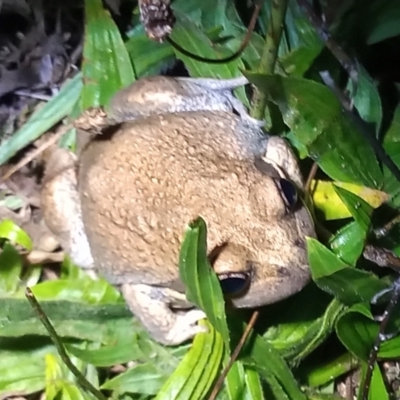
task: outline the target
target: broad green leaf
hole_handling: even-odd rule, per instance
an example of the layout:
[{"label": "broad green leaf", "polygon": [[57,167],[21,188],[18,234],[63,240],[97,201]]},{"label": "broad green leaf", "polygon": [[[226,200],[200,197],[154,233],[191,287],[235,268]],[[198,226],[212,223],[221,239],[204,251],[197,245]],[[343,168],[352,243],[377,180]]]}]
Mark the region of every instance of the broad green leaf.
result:
[{"label": "broad green leaf", "polygon": [[132,393],[139,393],[149,395],[156,395],[160,390],[162,386],[168,377],[168,373],[159,369],[156,364],[149,363],[144,364],[138,364],[104,383],[101,388],[106,389],[113,390],[115,394],[122,394],[127,392]]},{"label": "broad green leaf", "polygon": [[130,57],[136,74],[138,78],[153,75],[157,75],[162,65],[169,62],[174,59],[174,51],[172,47],[169,43],[158,43],[149,39],[142,28],[138,30],[131,36],[125,44],[128,53]]},{"label": "broad green leaf", "polygon": [[335,189],[336,192],[339,196],[348,209],[355,220],[366,234],[369,230],[371,221],[371,217],[373,210],[371,206],[365,201],[361,198],[349,191],[343,188],[337,186]]},{"label": "broad green leaf", "polygon": [[[56,400],[60,399],[71,400],[93,400],[94,396],[84,391],[85,390],[77,385],[77,379],[74,374],[70,371],[60,358],[50,353],[46,355],[45,359],[46,367],[46,386],[45,390],[46,396],[46,400]],[[80,372],[85,376],[86,374],[86,365],[73,357],[72,356],[71,361]]]},{"label": "broad green leaf", "polygon": [[35,346],[34,340],[31,340],[28,347],[26,337],[16,341],[5,340],[4,338],[0,338],[0,394],[15,392],[20,392],[20,395],[27,395],[44,389],[45,385],[45,363],[44,359],[47,354],[55,354],[56,352],[53,346],[43,345],[39,347]]},{"label": "broad green leaf", "polygon": [[218,278],[212,269],[208,261],[207,254],[207,229],[203,218],[199,218],[190,224],[186,230],[184,239],[181,248],[179,260],[179,271],[182,282],[186,285],[187,293],[187,298],[205,312],[210,322],[221,335],[228,349],[229,347],[229,330],[226,322],[225,309],[225,305],[223,295]]},{"label": "broad green leaf", "polygon": [[246,72],[246,76],[255,84],[268,95],[269,99],[279,107],[285,124],[290,128],[300,141],[308,150],[309,156],[317,162],[323,171],[335,180],[360,184],[374,188],[380,188],[382,184],[382,174],[373,150],[354,124],[342,111],[341,105],[329,88],[310,80],[298,78],[286,78],[278,76],[270,76]]},{"label": "broad green leaf", "polygon": [[247,393],[246,399],[251,400],[256,400],[264,398],[263,390],[259,374],[255,371],[249,368],[245,368],[245,377]]},{"label": "broad green leaf", "polygon": [[350,91],[350,95],[355,107],[363,120],[367,122],[375,125],[375,131],[378,136],[380,130],[382,119],[382,114],[383,114],[381,101],[377,87],[368,73],[361,65],[357,66],[358,77],[356,82],[349,80],[348,90]]},{"label": "broad green leaf", "polygon": [[359,258],[362,253],[365,246],[366,238],[366,233],[364,229],[356,222],[352,221],[337,231],[333,237],[329,241],[329,245],[332,250],[339,258],[350,266],[354,267],[359,259]]},{"label": "broad green leaf", "polygon": [[373,209],[369,204],[359,197],[352,193],[340,187],[335,187],[335,190],[355,220],[355,224],[349,224],[340,230],[331,241],[332,250],[336,252],[343,261],[347,262],[353,267],[362,253],[370,230],[371,221],[371,217]]},{"label": "broad green leaf", "polygon": [[[91,306],[79,303],[64,301],[41,301],[40,305],[53,324],[59,336],[80,339],[85,339],[93,341],[106,343],[114,338],[117,332],[120,334],[132,335],[136,332],[142,335],[143,329],[124,305],[113,305]],[[1,336],[6,337],[19,337],[29,335],[49,336],[47,332],[39,321],[37,316],[26,299],[12,299],[2,297],[0,311],[0,328]],[[35,288],[32,288],[33,293]]]},{"label": "broad green leaf", "polygon": [[32,250],[32,242],[28,234],[11,220],[6,219],[0,222],[0,237],[9,240],[13,245],[17,244],[23,246],[27,250]]},{"label": "broad green leaf", "polygon": [[19,281],[22,270],[23,264],[21,257],[17,251],[12,245],[6,244],[0,254],[0,293],[3,292],[3,296],[5,294],[14,293],[17,289],[19,285]]},{"label": "broad green leaf", "polygon": [[[304,48],[308,46],[313,47],[317,43],[321,43],[321,39],[319,38],[318,34],[306,15],[297,2],[293,1],[289,1],[285,18],[285,34],[283,40],[287,40],[287,46],[290,50],[295,49]],[[269,11],[272,7],[268,7]]]},{"label": "broad green leaf", "polygon": [[244,345],[243,353],[247,355],[244,359],[243,362],[251,368],[259,372],[261,375],[267,382],[270,389],[275,395],[277,399],[306,400],[306,397],[299,388],[297,383],[292,373],[285,362],[274,347],[267,342],[260,335],[253,334],[247,343],[251,343],[251,346]]},{"label": "broad green leaf", "polygon": [[156,398],[158,400],[167,399],[186,400],[184,399],[199,400],[204,399],[211,386],[215,380],[220,369],[221,364],[224,352],[224,347],[222,338],[219,332],[214,329],[211,324],[203,323],[208,329],[208,333],[200,333],[195,336],[192,347],[161,389]]},{"label": "broad green leaf", "polygon": [[19,130],[13,134],[11,138],[0,145],[0,165],[5,163],[19,151],[35,140],[61,120],[70,114],[72,109],[77,102],[82,88],[81,74],[77,74],[74,78],[65,82],[58,94],[31,115]]},{"label": "broad green leaf", "polygon": [[100,348],[91,350],[89,349],[80,349],[74,346],[66,346],[69,352],[82,360],[95,366],[102,367],[111,366],[117,364],[121,364],[140,359],[142,355],[142,353],[139,347],[135,335],[119,338],[108,345]]},{"label": "broad green leaf", "polygon": [[307,46],[296,49],[291,52],[284,57],[280,62],[279,66],[283,68],[282,75],[284,75],[283,72],[289,76],[298,77],[302,77],[307,71],[310,67],[312,63],[321,51],[323,48],[322,42],[314,42],[311,46]]},{"label": "broad green leaf", "polygon": [[384,137],[384,144],[395,143],[400,141],[400,105],[398,105],[395,109],[391,123],[391,124]]},{"label": "broad green leaf", "polygon": [[[264,336],[268,341],[285,359],[290,360],[291,364],[297,364],[324,342],[334,329],[337,320],[340,316],[345,308],[345,306],[334,298],[325,309],[323,315],[317,318],[313,314],[306,312],[296,314],[296,302],[288,303],[285,309],[290,309],[293,316],[293,322],[284,322],[268,330]],[[313,308],[312,303],[304,304],[300,301],[299,308],[304,307]],[[322,298],[321,293],[315,293],[314,289],[310,294],[314,294],[314,299],[316,295]],[[296,317],[305,319],[297,322]],[[294,307],[289,307],[292,303]]]},{"label": "broad green leaf", "polygon": [[[285,19],[285,34],[282,39],[282,42],[287,42],[285,46],[285,54],[281,51],[277,67],[282,67],[284,71],[283,75],[287,75],[301,77],[311,66],[315,59],[323,49],[323,44],[316,31],[296,2],[289,1]],[[279,49],[282,50],[282,43]]]},{"label": "broad green leaf", "polygon": [[236,360],[233,364],[228,373],[224,381],[224,385],[223,390],[220,392],[220,396],[223,392],[230,400],[235,400],[244,397],[244,393],[246,392],[245,371],[245,367],[241,360]]},{"label": "broad green leaf", "polygon": [[175,370],[179,363],[187,353],[191,347],[192,343],[186,345],[182,345],[177,347],[167,347],[160,344],[151,339],[146,331],[146,335],[144,334],[137,335],[137,344],[139,348],[142,353],[143,360],[146,362],[150,362],[160,367],[167,371],[169,375]]},{"label": "broad green leaf", "polygon": [[115,92],[133,82],[135,78],[129,56],[118,29],[108,11],[104,9],[103,5],[101,0],[85,0],[85,35],[82,70],[84,85],[81,96],[81,108],[84,109],[108,104],[111,97]]},{"label": "broad green leaf", "polygon": [[117,289],[112,286],[106,281],[104,279],[94,280],[86,276],[85,278],[68,280],[62,279],[42,282],[34,287],[34,293],[38,300],[42,301],[49,300],[65,300],[85,303],[86,304],[102,304],[117,303],[121,298],[121,296]]},{"label": "broad green leaf", "polygon": [[[231,51],[217,45],[212,45],[206,35],[198,28],[185,16],[177,14],[177,22],[171,34],[172,39],[178,43],[184,43],[184,48],[189,51],[207,58],[214,59],[219,59],[230,55]],[[177,58],[181,59],[184,63],[189,72],[192,77],[228,78],[238,77],[238,71],[244,69],[244,65],[240,58],[228,63],[218,64],[211,64],[196,61],[174,49]],[[249,104],[243,87],[235,90],[241,100],[245,105]]]},{"label": "broad green leaf", "polygon": [[359,303],[353,306],[346,311],[337,322],[336,329],[338,337],[346,348],[354,355],[362,360],[367,361],[369,354],[379,330],[378,323],[373,320],[373,317],[367,305]]},{"label": "broad green leaf", "polygon": [[392,37],[400,35],[400,4],[395,1],[374,1],[370,7],[370,20],[371,24],[368,29],[369,33],[367,40],[367,44],[370,45],[374,44]]},{"label": "broad green leaf", "polygon": [[386,382],[387,378],[382,376],[382,374],[379,365],[375,363],[372,375],[371,383],[369,393],[368,399],[371,400],[379,399],[380,400],[390,400],[390,397],[386,387]]},{"label": "broad green leaf", "polygon": [[[395,207],[400,207],[400,183],[392,174],[387,168],[386,166],[383,166],[384,174],[385,178],[384,185],[385,191],[393,197],[390,199],[390,203]],[[388,154],[391,158],[394,163],[399,167],[400,165],[400,142],[389,142],[385,143],[384,147]]]},{"label": "broad green leaf", "polygon": [[373,296],[388,286],[371,273],[356,269],[348,265],[332,252],[316,240],[308,237],[307,242],[308,255],[311,272],[314,282],[323,290],[333,295],[341,301],[350,305],[359,302],[370,301]]},{"label": "broad green leaf", "polygon": [[307,373],[306,380],[308,386],[315,387],[320,387],[345,374],[357,366],[358,362],[356,358],[352,356],[350,352],[348,352],[337,357],[333,360],[328,362],[323,362],[319,365],[315,367]]},{"label": "broad green leaf", "polygon": [[224,392],[226,392],[229,399],[239,399],[256,400],[265,398],[262,385],[260,380],[260,376],[258,372],[246,366],[240,361],[236,360],[229,372],[224,383]]},{"label": "broad green leaf", "polygon": [[[224,58],[231,54],[230,50],[219,46],[213,46],[205,33],[199,28],[186,16],[178,12],[176,15],[177,20],[171,35],[172,39],[179,44],[183,43],[182,47],[194,54],[199,55],[202,57],[215,59]],[[202,63],[195,60],[174,49],[177,58],[182,59],[189,70],[191,76],[198,76],[203,77],[211,73],[210,77],[219,78],[225,78],[234,77],[237,73],[239,66],[244,67],[239,60],[235,60],[229,63],[214,64]]]},{"label": "broad green leaf", "polygon": [[[209,39],[213,40],[213,48],[217,46],[220,51],[224,51],[226,55],[230,55],[234,53],[238,50],[247,31],[247,27],[243,25],[243,20],[239,14],[235,4],[230,1],[224,0],[219,0],[211,2],[190,2],[183,0],[177,0],[173,2],[173,8],[177,11],[179,15],[184,15],[194,25],[200,27]],[[264,43],[263,37],[256,32],[253,32],[251,39],[240,58],[252,68],[258,67],[260,57]],[[186,45],[186,39],[182,37],[183,42],[179,42],[184,48]]]}]

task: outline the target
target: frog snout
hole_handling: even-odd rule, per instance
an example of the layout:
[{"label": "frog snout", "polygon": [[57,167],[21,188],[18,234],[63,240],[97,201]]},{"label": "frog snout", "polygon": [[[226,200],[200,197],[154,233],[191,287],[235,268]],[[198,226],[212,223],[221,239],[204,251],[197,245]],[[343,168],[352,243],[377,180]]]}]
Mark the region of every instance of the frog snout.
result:
[{"label": "frog snout", "polygon": [[223,293],[229,296],[241,294],[248,290],[251,281],[252,271],[251,263],[248,259],[248,252],[246,248],[242,246],[227,242],[216,247],[210,252],[209,259],[212,266],[218,277]]}]

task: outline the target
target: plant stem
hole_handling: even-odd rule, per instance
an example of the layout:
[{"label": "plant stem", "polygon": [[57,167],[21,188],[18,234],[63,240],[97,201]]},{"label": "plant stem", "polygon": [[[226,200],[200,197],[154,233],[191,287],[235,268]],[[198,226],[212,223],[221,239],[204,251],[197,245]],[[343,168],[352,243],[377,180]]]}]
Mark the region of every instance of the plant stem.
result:
[{"label": "plant stem", "polygon": [[33,294],[29,286],[26,290],[25,294],[30,304],[37,314],[37,315],[47,331],[61,358],[70,371],[74,374],[77,379],[78,384],[84,389],[91,393],[96,399],[101,400],[106,400],[108,399],[85,378],[85,377],[72,362],[65,349],[53,326]]},{"label": "plant stem", "polygon": [[[281,39],[287,6],[288,0],[271,0],[271,7],[270,20],[266,37],[265,44],[259,67],[258,72],[265,74],[273,74],[278,53],[279,46]],[[255,88],[253,99],[253,104],[251,112],[252,117],[259,119],[264,119],[264,115],[267,102],[267,94]]]}]

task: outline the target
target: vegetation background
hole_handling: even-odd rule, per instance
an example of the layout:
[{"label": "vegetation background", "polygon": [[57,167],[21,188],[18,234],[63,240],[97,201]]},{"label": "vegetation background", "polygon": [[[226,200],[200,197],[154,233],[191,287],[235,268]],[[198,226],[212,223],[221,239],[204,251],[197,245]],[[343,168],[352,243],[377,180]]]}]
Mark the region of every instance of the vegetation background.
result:
[{"label": "vegetation background", "polygon": [[[269,132],[285,136],[296,149],[306,176],[315,161],[319,168],[310,185],[320,240],[308,239],[308,251],[313,281],[300,293],[280,303],[263,308],[253,331],[227,376],[217,399],[285,399],[290,400],[356,398],[365,375],[368,357],[380,328],[374,317],[381,314],[388,300],[384,295],[371,307],[372,296],[390,287],[397,274],[366,260],[363,254],[366,242],[400,253],[399,227],[395,226],[382,238],[375,231],[395,216],[400,205],[400,183],[375,154],[379,149],[370,142],[375,137],[398,166],[400,162],[400,109],[399,105],[400,59],[400,2],[388,0],[263,1],[256,28],[244,53],[236,60],[223,64],[201,63],[181,54],[168,43],[152,42],[145,34],[135,3],[128,0],[48,2],[0,1],[0,67],[0,164],[3,172],[30,149],[58,132],[65,117],[75,118],[87,107],[107,104],[111,95],[137,78],[162,73],[229,79],[243,70],[267,102],[266,119]],[[37,209],[33,198],[3,182],[0,187],[0,383],[0,398],[93,399],[62,360],[42,323],[24,295],[29,286],[54,326],[72,362],[92,385],[103,390],[97,398],[132,399],[207,399],[252,313],[242,311],[225,317],[221,293],[207,267],[203,251],[195,252],[197,245],[204,250],[205,228],[200,220],[189,229],[183,249],[188,255],[188,263],[180,266],[188,281],[198,285],[200,292],[189,285],[190,294],[199,304],[206,304],[210,333],[197,335],[193,343],[169,349],[151,340],[127,311],[119,292],[102,279],[93,280],[66,260],[60,266],[28,260],[36,242],[17,223],[22,211]],[[218,58],[232,54],[243,39],[252,10],[247,2],[230,0],[175,0],[172,4],[177,19],[171,38],[188,50],[203,57]],[[398,306],[391,316],[388,331],[395,334],[380,345],[379,364],[374,364],[369,399],[399,398],[400,336],[396,335],[400,321]],[[58,143],[62,146],[74,147],[75,133],[72,128]],[[247,106],[252,103],[242,88],[236,93]],[[273,38],[282,27],[282,38],[278,48]],[[265,54],[272,49],[277,51],[276,61]],[[344,112],[343,103],[352,111]]]}]

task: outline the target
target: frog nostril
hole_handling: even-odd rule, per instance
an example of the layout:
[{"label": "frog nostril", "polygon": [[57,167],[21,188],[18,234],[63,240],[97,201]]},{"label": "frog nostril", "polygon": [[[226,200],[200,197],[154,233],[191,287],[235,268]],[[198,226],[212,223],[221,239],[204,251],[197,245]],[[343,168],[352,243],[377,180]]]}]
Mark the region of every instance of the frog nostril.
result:
[{"label": "frog nostril", "polygon": [[229,272],[225,273],[218,274],[218,278],[220,282],[221,287],[223,294],[231,296],[239,294],[248,288],[250,281],[250,273],[234,272]]},{"label": "frog nostril", "polygon": [[298,194],[296,186],[290,181],[282,178],[281,177],[278,181],[283,195],[288,207],[292,209],[296,206],[298,199]]}]

